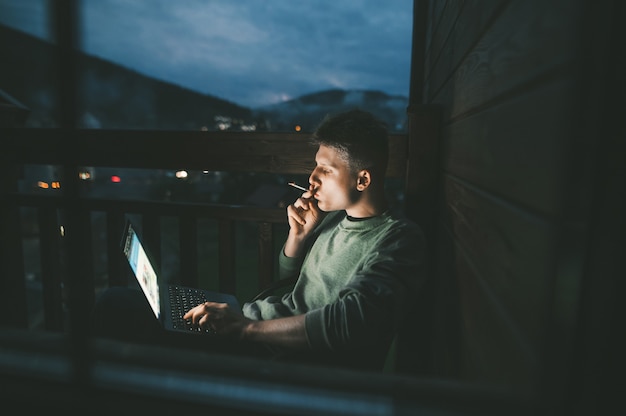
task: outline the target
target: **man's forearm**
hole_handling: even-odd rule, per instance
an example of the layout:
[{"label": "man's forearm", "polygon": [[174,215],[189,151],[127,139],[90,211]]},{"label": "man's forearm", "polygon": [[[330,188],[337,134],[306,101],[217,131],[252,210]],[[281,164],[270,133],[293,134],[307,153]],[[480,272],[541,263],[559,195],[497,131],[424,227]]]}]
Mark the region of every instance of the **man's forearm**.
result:
[{"label": "man's forearm", "polygon": [[300,349],[304,349],[308,348],[308,344],[305,326],[305,314],[263,321],[250,321],[243,332],[243,339],[256,342],[260,342],[272,345],[290,348]]},{"label": "man's forearm", "polygon": [[305,244],[304,243],[305,239],[301,237],[297,236],[289,235],[285,243],[284,248],[284,252],[285,256],[290,257],[298,257],[302,254],[303,250]]}]

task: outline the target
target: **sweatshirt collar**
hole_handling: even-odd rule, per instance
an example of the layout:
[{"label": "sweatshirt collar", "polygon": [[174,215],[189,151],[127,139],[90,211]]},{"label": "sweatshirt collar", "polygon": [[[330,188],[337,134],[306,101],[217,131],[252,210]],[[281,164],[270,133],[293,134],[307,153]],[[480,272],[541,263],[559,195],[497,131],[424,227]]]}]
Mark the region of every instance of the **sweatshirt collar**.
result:
[{"label": "sweatshirt collar", "polygon": [[347,229],[352,229],[356,230],[363,229],[367,229],[375,227],[381,224],[386,221],[389,216],[389,211],[387,210],[381,214],[376,216],[365,218],[352,218],[344,213],[344,217],[340,223],[340,227]]}]

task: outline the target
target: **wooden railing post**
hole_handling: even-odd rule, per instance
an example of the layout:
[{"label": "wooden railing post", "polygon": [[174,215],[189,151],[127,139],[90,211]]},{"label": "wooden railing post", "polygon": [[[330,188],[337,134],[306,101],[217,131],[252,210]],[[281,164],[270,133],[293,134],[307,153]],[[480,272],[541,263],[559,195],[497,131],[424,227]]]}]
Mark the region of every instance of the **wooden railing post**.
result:
[{"label": "wooden railing post", "polygon": [[441,110],[438,106],[410,106],[408,110],[409,130],[408,151],[409,159],[407,160],[405,186],[405,209],[408,217],[420,224],[430,243],[434,240],[434,220],[436,209],[436,200],[438,180],[441,170],[439,147]]},{"label": "wooden railing post", "polygon": [[428,277],[421,290],[421,294],[405,319],[405,325],[398,334],[396,345],[396,371],[417,374],[427,374],[432,368],[433,350],[432,341],[434,328],[433,313],[435,298],[434,294],[437,285],[434,267],[436,240],[436,210],[438,185],[441,172],[439,149],[441,109],[434,106],[415,105],[408,108],[409,132],[405,187],[405,212],[408,217],[421,226],[426,240],[425,266]]},{"label": "wooden railing post", "polygon": [[0,297],[0,326],[26,327],[28,323],[25,282],[24,281],[24,260],[22,244],[22,231],[20,227],[19,208],[11,196],[17,189],[17,177],[15,164],[3,157],[0,164]]},{"label": "wooden railing post", "polygon": [[61,245],[60,225],[59,225],[56,207],[49,207],[47,206],[38,208],[39,240],[40,240],[41,260],[41,274],[43,297],[44,325],[47,330],[62,330],[64,325],[63,304],[64,304],[63,287],[63,276],[62,258],[67,256],[63,252]]},{"label": "wooden railing post", "polygon": [[108,271],[108,280],[109,286],[127,286],[128,267],[123,263],[124,259],[122,254],[121,245],[122,232],[124,224],[124,216],[122,212],[118,211],[108,211],[106,214],[106,223]]},{"label": "wooden railing post", "polygon": [[236,293],[235,260],[235,227],[233,221],[229,219],[219,219],[219,232],[218,236],[219,240],[219,287],[220,291],[233,294]]},{"label": "wooden railing post", "polygon": [[273,248],[273,227],[271,223],[266,222],[262,222],[258,224],[259,265],[258,263],[259,283],[258,291],[259,290],[266,288],[272,283],[274,271],[274,261],[275,254]]},{"label": "wooden railing post", "polygon": [[187,215],[180,216],[179,227],[180,266],[180,280],[182,285],[194,287],[198,287],[198,243],[197,218]]}]

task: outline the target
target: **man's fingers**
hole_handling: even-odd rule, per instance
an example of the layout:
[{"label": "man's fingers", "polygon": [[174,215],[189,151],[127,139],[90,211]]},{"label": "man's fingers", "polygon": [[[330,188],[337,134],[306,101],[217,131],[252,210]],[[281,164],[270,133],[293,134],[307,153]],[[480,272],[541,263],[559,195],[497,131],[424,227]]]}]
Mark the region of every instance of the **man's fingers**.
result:
[{"label": "man's fingers", "polygon": [[215,319],[216,316],[223,314],[227,307],[227,304],[224,303],[206,302],[189,310],[183,317],[183,319],[190,320],[193,324],[200,325],[202,320],[206,321],[208,320]]},{"label": "man's fingers", "polygon": [[204,315],[198,320],[197,325],[203,328],[209,328],[214,329],[213,325],[211,325],[211,321],[208,314],[206,315]]},{"label": "man's fingers", "polygon": [[301,225],[305,225],[307,223],[306,222],[303,216],[301,215],[303,211],[302,208],[293,206],[294,205],[290,205],[287,210],[288,212],[288,216],[294,219],[297,223]]}]

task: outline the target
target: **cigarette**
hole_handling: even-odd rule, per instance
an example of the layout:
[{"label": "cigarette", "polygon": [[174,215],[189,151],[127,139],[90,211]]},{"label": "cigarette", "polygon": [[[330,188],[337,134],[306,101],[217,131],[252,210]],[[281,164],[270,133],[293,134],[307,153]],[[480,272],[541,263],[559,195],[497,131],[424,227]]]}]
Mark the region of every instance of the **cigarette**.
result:
[{"label": "cigarette", "polygon": [[308,191],[308,189],[299,185],[298,185],[293,182],[289,182],[288,185],[289,185],[300,190],[304,191]]}]

